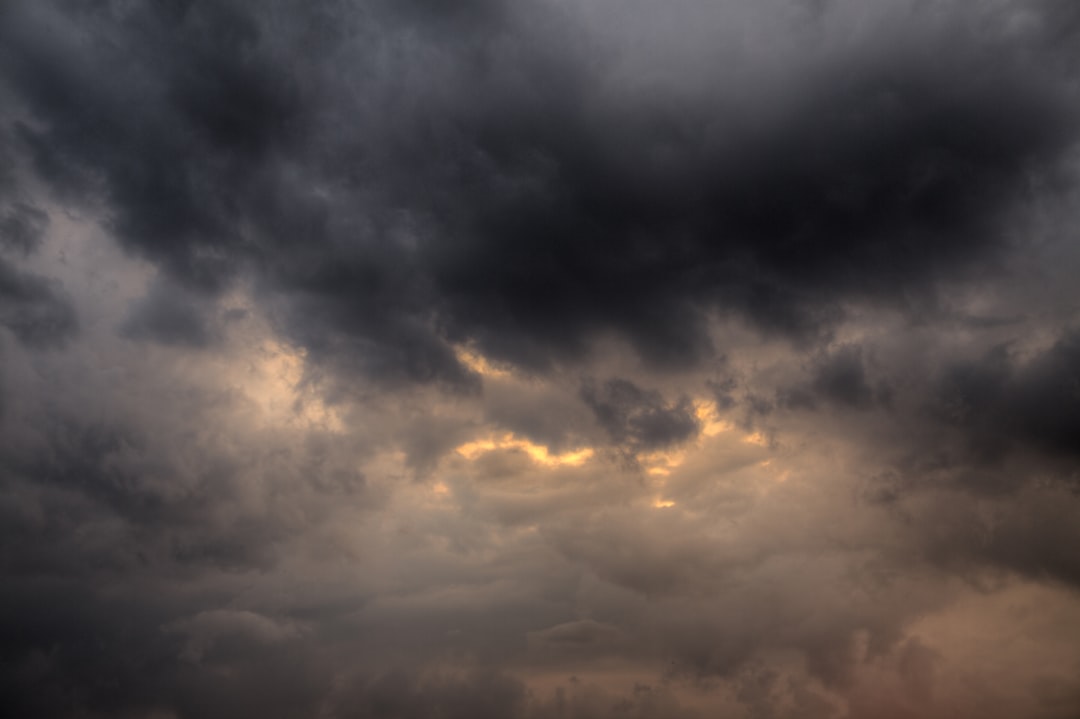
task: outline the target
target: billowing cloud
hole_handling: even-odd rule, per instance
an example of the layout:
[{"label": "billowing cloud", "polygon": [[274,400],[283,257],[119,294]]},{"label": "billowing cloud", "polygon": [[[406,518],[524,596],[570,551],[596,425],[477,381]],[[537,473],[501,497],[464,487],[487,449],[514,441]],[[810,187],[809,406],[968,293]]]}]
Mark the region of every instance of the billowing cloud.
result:
[{"label": "billowing cloud", "polygon": [[1080,711],[1077,494],[1080,400],[1077,270],[1080,17],[1068,1],[1006,0],[990,3],[767,0],[370,2],[29,2],[0,6],[0,655],[0,705],[21,716],[600,719],[955,717],[1066,719]]}]

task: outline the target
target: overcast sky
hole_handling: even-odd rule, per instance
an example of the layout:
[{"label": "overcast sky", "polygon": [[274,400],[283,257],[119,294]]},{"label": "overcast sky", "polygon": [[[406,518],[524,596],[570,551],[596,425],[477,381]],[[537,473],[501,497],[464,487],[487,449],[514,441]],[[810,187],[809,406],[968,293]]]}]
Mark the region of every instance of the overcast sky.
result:
[{"label": "overcast sky", "polygon": [[1080,695],[1080,3],[1063,0],[12,0],[0,4],[0,714],[45,719],[1077,719]]}]

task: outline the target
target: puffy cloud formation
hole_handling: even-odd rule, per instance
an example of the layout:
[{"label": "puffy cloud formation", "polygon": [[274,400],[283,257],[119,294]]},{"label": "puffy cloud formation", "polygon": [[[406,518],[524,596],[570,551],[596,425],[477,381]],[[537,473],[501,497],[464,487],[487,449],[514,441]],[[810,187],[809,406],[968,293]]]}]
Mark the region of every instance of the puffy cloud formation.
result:
[{"label": "puffy cloud formation", "polygon": [[1066,719],[1080,713],[1080,474],[1079,250],[1080,16],[1068,1],[636,0],[121,1],[13,0],[0,6],[0,703],[17,717],[238,717],[376,719],[1007,718]]}]

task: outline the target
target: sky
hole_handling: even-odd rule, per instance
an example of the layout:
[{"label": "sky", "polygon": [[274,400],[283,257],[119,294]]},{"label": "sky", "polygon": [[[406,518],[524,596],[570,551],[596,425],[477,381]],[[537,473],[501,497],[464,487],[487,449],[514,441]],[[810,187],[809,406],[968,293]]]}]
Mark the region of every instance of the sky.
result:
[{"label": "sky", "polygon": [[1080,717],[1080,54],[1080,3],[1064,0],[11,0],[0,4],[0,705],[5,716],[65,719],[1071,719]]}]

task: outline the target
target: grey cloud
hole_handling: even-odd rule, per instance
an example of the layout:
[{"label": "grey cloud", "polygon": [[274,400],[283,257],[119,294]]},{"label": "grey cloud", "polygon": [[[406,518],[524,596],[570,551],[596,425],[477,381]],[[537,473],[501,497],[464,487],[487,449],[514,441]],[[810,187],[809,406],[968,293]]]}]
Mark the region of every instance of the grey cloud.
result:
[{"label": "grey cloud", "polygon": [[587,719],[605,716],[617,716],[632,719],[694,719],[701,714],[681,705],[674,692],[668,686],[638,683],[624,696],[613,696],[611,692],[572,680],[570,686],[557,688],[553,696],[538,707],[534,714],[537,719],[546,719],[566,716]]},{"label": "grey cloud", "polygon": [[121,328],[121,334],[133,339],[147,339],[169,345],[181,345],[196,348],[205,347],[215,340],[216,328],[212,326],[211,314],[214,308],[208,306],[201,296],[191,296],[182,289],[159,281],[152,285],[146,297],[134,306]]},{"label": "grey cloud", "polygon": [[0,247],[17,252],[24,257],[37,249],[41,245],[43,235],[48,223],[48,215],[37,207],[23,203],[17,203],[0,218]]},{"label": "grey cloud", "polygon": [[272,644],[297,638],[303,634],[302,628],[293,623],[279,621],[248,611],[225,610],[221,609],[201,612],[194,616],[172,622],[165,629],[171,632],[177,632],[187,637],[187,643],[181,655],[182,659],[197,663],[223,639],[239,637],[258,644]]},{"label": "grey cloud", "polygon": [[889,391],[887,385],[872,389],[866,375],[866,371],[860,347],[842,347],[821,363],[815,374],[813,387],[819,394],[832,401],[856,408],[866,408],[876,403],[888,403]]},{"label": "grey cloud", "polygon": [[591,620],[581,620],[559,624],[529,635],[529,642],[532,648],[541,654],[559,658],[588,656],[594,654],[612,654],[617,652],[624,641],[622,632],[616,627]]},{"label": "grey cloud", "polygon": [[887,382],[881,380],[874,382],[869,378],[863,348],[857,345],[843,345],[828,353],[824,353],[815,361],[810,382],[782,390],[778,394],[778,403],[789,408],[815,409],[819,401],[848,409],[865,410],[888,405],[891,397],[891,390]]},{"label": "grey cloud", "polygon": [[1077,369],[1080,358],[1080,333],[1075,330],[1064,333],[1051,348],[1025,365],[1018,373],[1013,385],[1009,387],[1006,414],[1012,412],[1022,434],[1037,445],[1059,452],[1073,454],[1080,443],[1080,376]]},{"label": "grey cloud", "polygon": [[[974,511],[966,505],[969,501],[963,494],[952,492],[935,496],[935,502],[927,502],[926,498],[913,498],[896,508],[926,531],[921,532],[921,549],[932,561],[976,579],[987,566],[1008,570],[1038,579],[1060,582],[1073,587],[1080,586],[1080,565],[1071,549],[1077,540],[1077,531],[1070,517],[1074,512],[1074,494],[1060,489],[1027,486],[1004,498],[985,504],[981,511]],[[937,530],[930,527],[937,522]]]},{"label": "grey cloud", "polygon": [[581,390],[582,400],[591,408],[599,423],[616,443],[624,445],[632,451],[653,450],[684,442],[696,436],[701,428],[690,399],[684,397],[673,403],[666,402],[658,391],[643,390],[628,380],[612,379],[598,386],[593,382],[586,383]]},{"label": "grey cloud", "polygon": [[469,439],[476,428],[458,418],[429,418],[420,418],[412,427],[408,437],[404,438],[404,448],[408,455],[410,465],[421,474],[429,474],[436,467],[439,460],[451,450]]},{"label": "grey cloud", "polygon": [[464,718],[551,719],[566,717],[577,719],[597,719],[614,716],[629,719],[694,719],[699,714],[681,706],[678,700],[667,687],[638,683],[624,694],[609,691],[574,678],[550,692],[538,695],[527,693],[522,685],[505,676],[492,673],[481,673],[459,679],[411,675],[401,670],[358,680],[341,698],[339,716],[361,719],[417,717],[423,719],[430,717]]},{"label": "grey cloud", "polygon": [[10,330],[19,341],[35,347],[60,347],[77,332],[79,325],[76,311],[58,283],[38,275],[20,270],[15,266],[0,259],[0,297],[3,301],[0,311],[0,324]]},{"label": "grey cloud", "polygon": [[174,447],[170,457],[157,443],[163,439],[129,426],[89,423],[63,416],[53,418],[51,425],[39,424],[43,436],[37,447],[4,443],[2,455],[5,482],[12,490],[44,487],[42,508],[56,509],[71,508],[50,521],[27,525],[30,542],[35,534],[51,542],[34,550],[41,568],[54,563],[36,552],[57,551],[58,571],[70,571],[69,560],[60,559],[71,546],[63,537],[67,521],[75,525],[98,522],[112,515],[119,524],[102,549],[102,557],[117,569],[131,569],[147,559],[237,567],[265,565],[272,560],[273,540],[281,528],[254,517],[237,516],[227,523],[211,523],[206,515],[209,507],[228,501],[231,482],[238,469],[228,456],[208,456],[192,466],[183,466],[192,447]]},{"label": "grey cloud", "polygon": [[[43,175],[62,185],[81,172],[94,177],[110,208],[113,229],[126,246],[192,287],[218,291],[240,273],[255,273],[265,290],[288,298],[289,330],[316,353],[367,358],[354,368],[374,376],[460,383],[468,377],[444,344],[471,339],[487,354],[535,370],[584,355],[594,332],[613,331],[627,338],[648,363],[691,366],[712,352],[704,323],[713,311],[736,311],[766,331],[808,341],[835,326],[845,300],[897,302],[985,264],[1008,246],[1000,228],[1027,195],[1027,177],[1049,170],[1074,138],[1071,107],[1060,78],[1048,71],[1035,75],[1020,62],[1025,40],[999,35],[967,36],[944,21],[923,53],[945,59],[932,67],[895,49],[853,48],[850,56],[811,75],[787,106],[768,110],[737,99],[749,89],[736,83],[699,102],[635,95],[605,97],[603,67],[587,62],[588,45],[557,13],[484,2],[445,17],[423,4],[384,14],[373,9],[326,24],[332,6],[316,4],[284,17],[226,3],[84,9],[77,21],[110,43],[87,43],[61,9],[16,5],[10,12],[7,78],[37,119],[20,127]],[[373,41],[366,51],[349,42],[346,30]],[[989,67],[994,75],[972,83],[973,69]],[[423,82],[414,74],[424,66],[438,68]]]},{"label": "grey cloud", "polygon": [[1061,455],[1072,456],[1080,444],[1080,380],[1075,369],[1080,358],[1080,341],[1075,330],[1063,332],[1051,347],[1026,361],[1017,361],[1006,344],[993,347],[981,360],[956,364],[942,372],[931,407],[933,412],[950,424],[961,427],[969,432],[975,449],[985,448],[989,459],[1006,450],[1010,444],[1021,442]]},{"label": "grey cloud", "polygon": [[362,719],[372,718],[439,717],[458,719],[473,717],[480,719],[522,716],[525,702],[525,690],[521,684],[509,678],[495,674],[482,674],[461,680],[433,678],[428,679],[403,672],[389,672],[366,682],[357,682],[357,686],[341,700],[344,707],[338,716]]},{"label": "grey cloud", "polygon": [[749,667],[739,674],[737,696],[747,708],[749,716],[753,719],[776,719],[780,717],[797,717],[801,719],[830,719],[838,715],[836,707],[820,694],[816,692],[804,682],[793,680],[784,681],[778,673],[762,667]]},{"label": "grey cloud", "polygon": [[[1076,93],[1075,13],[1067,2],[943,3],[718,3],[678,0],[660,10],[627,3],[430,2],[18,2],[0,6],[0,326],[14,341],[0,341],[0,704],[24,716],[612,718],[678,719],[738,712],[759,719],[940,715],[973,707],[960,674],[997,678],[985,691],[985,716],[1075,714],[1075,682],[1029,668],[1073,651],[1038,635],[1026,650],[965,659],[957,638],[917,632],[952,607],[1035,586],[1074,608],[1080,344],[1074,318]],[[477,370],[459,357],[466,347],[498,370]],[[1002,621],[989,610],[972,621],[987,630]],[[1063,637],[1072,613],[1045,621]]]}]

